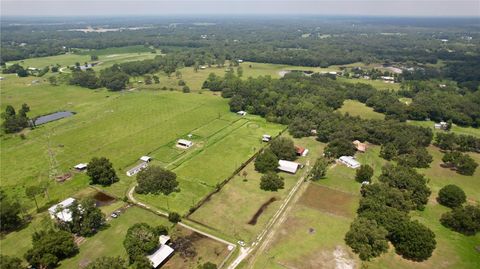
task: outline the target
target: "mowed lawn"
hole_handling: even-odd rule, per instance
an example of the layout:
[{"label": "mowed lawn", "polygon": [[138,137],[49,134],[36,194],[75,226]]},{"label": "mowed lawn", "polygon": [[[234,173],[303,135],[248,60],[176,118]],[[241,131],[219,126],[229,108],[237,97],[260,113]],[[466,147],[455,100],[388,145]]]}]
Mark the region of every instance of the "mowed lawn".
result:
[{"label": "mowed lawn", "polygon": [[373,108],[371,108],[360,102],[355,100],[345,100],[343,106],[337,110],[343,114],[347,113],[352,116],[358,116],[364,119],[374,119],[381,120],[385,118],[385,115],[374,111]]},{"label": "mowed lawn", "polygon": [[[54,87],[40,83],[39,85],[29,86],[2,87],[1,96],[3,100],[2,109],[9,103],[17,108],[24,102],[29,104],[31,108],[30,117],[60,110],[68,110],[76,112],[74,116],[46,124],[31,131],[27,129],[25,141],[16,135],[4,135],[1,139],[2,146],[1,157],[2,167],[1,171],[2,185],[9,192],[15,192],[21,199],[25,187],[46,181],[50,182],[49,192],[51,200],[63,199],[71,195],[88,184],[88,178],[83,174],[78,174],[65,183],[57,183],[49,179],[49,173],[54,172],[58,174],[69,172],[76,163],[87,162],[94,156],[105,156],[111,160],[121,180],[107,189],[122,198],[134,179],[125,176],[126,169],[135,164],[139,157],[171,143],[191,132],[227,114],[234,114],[229,112],[227,100],[208,94],[187,94],[165,91],[149,91],[116,93],[103,90],[95,91],[66,85]],[[23,200],[32,209],[33,201]],[[39,198],[41,206],[47,199]],[[25,78],[20,82],[26,83]],[[233,117],[226,118],[233,121]]]},{"label": "mowed lawn", "polygon": [[84,266],[95,259],[104,256],[114,257],[119,256],[127,260],[128,258],[126,251],[123,245],[123,241],[127,232],[128,228],[135,224],[144,222],[154,227],[160,225],[169,226],[171,225],[166,218],[161,217],[143,209],[134,206],[129,208],[122,214],[119,217],[108,222],[109,226],[99,232],[95,235],[85,239],[87,240],[80,245],[80,253],[71,258],[61,261],[59,268],[63,268],[67,269],[74,268],[80,268],[82,264]]},{"label": "mowed lawn", "polygon": [[[294,175],[283,173],[279,173],[285,180],[285,188],[276,192],[272,192],[264,191],[259,188],[261,174],[254,170],[254,163],[251,162],[236,176],[232,179],[217,193],[212,196],[209,201],[204,204],[188,218],[194,222],[200,223],[209,228],[211,232],[220,234],[233,240],[242,240],[248,243],[252,242],[258,234],[264,227],[282,203],[288,193],[301,176],[305,175],[305,170],[300,170]],[[315,141],[313,137],[307,137],[309,138],[295,139],[295,144],[309,149],[309,154],[305,157],[301,157],[296,161],[300,163],[313,165],[316,158],[320,156],[323,150],[323,145]],[[258,217],[256,224],[248,224],[260,208],[272,198],[275,198]]]},{"label": "mowed lawn", "polygon": [[[476,137],[480,137],[480,128],[466,127],[459,126],[455,124],[453,124],[451,131],[457,134],[467,135],[471,135]],[[446,131],[435,129],[434,130],[434,126],[435,122],[431,121],[417,121],[409,120],[408,123],[414,125],[423,127],[428,128],[430,128],[435,132],[433,133],[444,132]]]},{"label": "mowed lawn", "polygon": [[169,211],[175,211],[183,214],[188,212],[191,207],[195,205],[206,195],[214,190],[218,184],[226,179],[245,161],[255,154],[262,146],[261,138],[263,134],[269,134],[274,135],[279,133],[284,127],[280,125],[265,122],[265,120],[255,116],[248,116],[235,121],[230,125],[225,127],[216,123],[212,122],[213,125],[206,125],[211,127],[212,133],[208,134],[204,128],[198,129],[199,133],[209,135],[199,141],[203,144],[198,148],[187,149],[194,151],[188,156],[172,163],[167,167],[173,170],[177,175],[180,185],[180,192],[173,193],[167,196],[163,195],[136,195],[137,199],[157,208]]}]

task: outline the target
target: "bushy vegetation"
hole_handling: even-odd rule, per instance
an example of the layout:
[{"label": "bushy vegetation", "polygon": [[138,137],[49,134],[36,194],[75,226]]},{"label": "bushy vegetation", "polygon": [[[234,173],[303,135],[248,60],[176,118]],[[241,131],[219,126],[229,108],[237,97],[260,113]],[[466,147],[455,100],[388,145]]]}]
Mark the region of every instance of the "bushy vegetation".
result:
[{"label": "bushy vegetation", "polygon": [[459,174],[466,175],[470,175],[470,176],[474,174],[477,167],[478,167],[478,163],[474,162],[476,161],[468,155],[457,151],[446,152],[445,154],[442,158],[442,160],[448,168],[449,167],[455,169]]},{"label": "bushy vegetation", "polygon": [[273,140],[270,145],[270,150],[276,155],[278,159],[292,161],[296,159],[296,152],[293,140],[289,138],[284,137],[280,137],[278,138]]},{"label": "bushy vegetation", "polygon": [[358,182],[362,183],[365,182],[370,182],[374,172],[372,167],[368,165],[361,165],[359,169],[356,170],[355,180]]},{"label": "bushy vegetation", "polygon": [[259,172],[264,173],[271,171],[275,171],[277,169],[278,165],[278,157],[274,154],[272,150],[268,148],[260,153],[255,160],[254,164],[255,166],[255,170]]},{"label": "bushy vegetation", "polygon": [[129,257],[129,263],[132,264],[139,260],[141,261],[144,257],[146,255],[150,254],[157,249],[158,245],[159,245],[158,236],[160,236],[155,233],[155,229],[149,225],[145,223],[137,223],[128,229],[126,236],[123,242],[123,244]]},{"label": "bushy vegetation", "polygon": [[440,222],[445,226],[457,232],[467,235],[474,235],[480,231],[480,206],[467,205],[463,207],[455,207],[452,211],[445,213],[441,216]]},{"label": "bushy vegetation", "polygon": [[386,238],[388,233],[386,229],[378,225],[375,220],[371,220],[366,218],[359,217],[354,220],[349,231],[345,236],[345,241],[352,249],[355,253],[359,254],[360,259],[365,260],[369,260],[380,255],[388,251],[388,242]]},{"label": "bushy vegetation", "polygon": [[448,207],[453,208],[457,207],[461,205],[466,202],[466,195],[464,191],[459,187],[455,185],[451,184],[452,185],[447,185],[440,189],[439,193],[438,194],[437,201],[441,204]]},{"label": "bushy vegetation", "polygon": [[91,184],[110,185],[118,181],[119,179],[115,171],[111,162],[107,158],[103,157],[99,158],[95,157],[88,163],[87,175],[91,178],[90,179]]},{"label": "bushy vegetation", "polygon": [[92,262],[85,268],[90,269],[107,269],[105,268],[114,269],[126,269],[126,261],[119,257],[101,257],[96,259]]},{"label": "bushy vegetation", "polygon": [[0,189],[0,231],[4,232],[13,230],[19,227],[23,222],[20,216],[21,211],[21,207],[19,203],[11,198],[7,197],[4,191]]},{"label": "bushy vegetation", "polygon": [[475,137],[470,135],[466,135],[456,134],[452,132],[447,133],[437,133],[435,137],[435,145],[443,150],[456,151],[468,152],[466,151],[475,152],[480,152],[480,138]]},{"label": "bushy vegetation", "polygon": [[436,246],[435,234],[424,225],[416,221],[405,221],[407,222],[398,223],[394,230],[389,237],[397,253],[407,259],[415,261],[423,261],[431,257],[432,253]]},{"label": "bushy vegetation", "polygon": [[177,177],[175,173],[158,166],[150,166],[140,171],[137,175],[137,180],[138,184],[134,191],[140,194],[146,194],[148,193],[157,194],[161,193],[167,195],[177,190],[178,184],[179,184],[175,177]]},{"label": "bushy vegetation", "polygon": [[261,176],[260,183],[260,187],[262,190],[269,191],[276,191],[279,189],[283,189],[284,187],[284,178],[280,176],[273,172],[269,172]]},{"label": "bushy vegetation", "polygon": [[32,248],[28,250],[24,257],[30,265],[40,268],[55,268],[61,260],[75,255],[79,252],[77,245],[75,244],[73,235],[65,231],[47,230],[45,231],[35,232],[32,236]]},{"label": "bushy vegetation", "polygon": [[94,200],[90,198],[87,198],[80,201],[81,202],[74,201],[68,208],[72,215],[72,220],[68,222],[59,221],[58,227],[71,233],[76,234],[83,236],[91,236],[97,232],[100,227],[104,225],[105,221],[105,216],[102,212],[96,205]]},{"label": "bushy vegetation", "polygon": [[30,126],[29,119],[27,116],[27,112],[29,112],[30,108],[27,104],[23,104],[18,113],[17,114],[13,106],[7,104],[5,111],[1,116],[3,118],[2,127],[5,133],[13,133],[18,132],[29,126]]},{"label": "bushy vegetation", "polygon": [[327,159],[323,157],[317,159],[314,165],[311,169],[308,176],[309,179],[315,181],[324,178],[326,175],[329,163],[328,159]]}]

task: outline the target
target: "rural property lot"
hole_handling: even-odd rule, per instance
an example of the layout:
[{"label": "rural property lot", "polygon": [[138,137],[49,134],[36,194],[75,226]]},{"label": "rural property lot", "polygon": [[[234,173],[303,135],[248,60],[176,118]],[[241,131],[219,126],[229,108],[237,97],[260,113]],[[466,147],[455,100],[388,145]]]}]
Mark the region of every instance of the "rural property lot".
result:
[{"label": "rural property lot", "polygon": [[[277,210],[283,200],[300,177],[304,174],[304,170],[300,170],[294,175],[283,173],[279,173],[285,180],[285,188],[276,192],[269,192],[261,190],[259,186],[261,174],[254,170],[254,164],[253,162],[248,165],[223,187],[221,191],[213,195],[208,202],[203,205],[189,217],[190,220],[202,224],[215,232],[236,240],[242,240],[250,244],[264,227]],[[301,157],[296,161],[305,165],[308,161],[312,166],[316,158],[320,156],[324,145],[318,142],[312,137],[307,138],[295,139],[295,144],[309,149],[309,154],[305,157]],[[252,221],[255,215],[258,216]]]}]

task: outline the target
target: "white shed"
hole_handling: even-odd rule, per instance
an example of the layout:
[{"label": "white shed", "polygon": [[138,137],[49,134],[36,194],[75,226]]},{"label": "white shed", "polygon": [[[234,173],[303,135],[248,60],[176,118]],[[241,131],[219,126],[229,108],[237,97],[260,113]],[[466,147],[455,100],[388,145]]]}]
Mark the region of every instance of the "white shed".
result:
[{"label": "white shed", "polygon": [[244,116],[248,113],[245,111],[238,111],[237,114],[241,116]]},{"label": "white shed", "polygon": [[159,249],[158,249],[152,254],[147,256],[147,257],[150,261],[152,264],[152,268],[156,268],[166,260],[174,251],[174,249],[167,245],[161,245]]},{"label": "white shed", "polygon": [[80,163],[76,165],[73,167],[77,170],[81,171],[86,169],[88,165],[87,163]]},{"label": "white shed", "polygon": [[177,147],[184,148],[184,149],[189,148],[192,146],[193,146],[193,142],[188,140],[183,139],[179,139],[177,142]]},{"label": "white shed", "polygon": [[147,156],[144,156],[140,157],[140,160],[144,162],[149,162],[153,159],[151,157]]},{"label": "white shed", "polygon": [[279,160],[278,163],[278,168],[281,172],[282,171],[290,173],[295,174],[298,169],[298,168],[300,165],[301,164],[285,160]]},{"label": "white shed", "polygon": [[345,164],[348,167],[355,169],[359,167],[360,167],[360,163],[351,156],[342,156],[338,159],[341,163]]},{"label": "white shed", "polygon": [[143,162],[139,164],[132,168],[126,172],[127,176],[132,176],[136,174],[147,167],[148,167],[148,163],[147,162]]}]

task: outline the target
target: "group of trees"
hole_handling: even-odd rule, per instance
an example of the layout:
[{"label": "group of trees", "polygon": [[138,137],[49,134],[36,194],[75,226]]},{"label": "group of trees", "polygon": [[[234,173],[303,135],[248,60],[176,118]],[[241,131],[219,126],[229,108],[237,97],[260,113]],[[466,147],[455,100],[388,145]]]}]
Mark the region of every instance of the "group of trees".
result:
[{"label": "group of trees", "polygon": [[260,183],[260,189],[268,191],[276,191],[284,188],[284,178],[280,176],[276,173],[278,166],[278,162],[280,159],[293,161],[297,157],[295,148],[293,140],[289,138],[283,137],[279,137],[271,141],[270,146],[259,154],[255,160],[254,164],[255,168],[258,172],[264,173],[261,178]]},{"label": "group of trees", "polygon": [[447,212],[442,215],[440,221],[443,225],[457,232],[467,235],[474,235],[480,231],[480,206],[476,205],[463,205],[466,201],[466,194],[461,188],[455,185],[445,185],[439,192],[437,199],[438,202],[444,206],[452,208],[451,212]]},{"label": "group of trees", "polygon": [[478,163],[476,163],[474,159],[467,154],[464,154],[458,151],[450,151],[446,153],[443,155],[442,160],[446,166],[455,169],[459,174],[472,176],[475,172],[476,168],[478,167]]},{"label": "group of trees", "polygon": [[434,144],[438,147],[443,150],[455,151],[468,152],[480,152],[480,138],[475,137],[470,135],[466,135],[456,134],[452,132],[447,133],[436,133]]},{"label": "group of trees", "polygon": [[149,193],[156,194],[163,193],[161,194],[167,195],[175,191],[179,191],[178,188],[179,183],[176,179],[176,174],[173,172],[158,166],[150,166],[140,171],[137,175],[137,180],[138,184],[134,191],[140,194],[145,194]]},{"label": "group of trees", "polygon": [[32,235],[32,248],[28,250],[24,256],[28,263],[36,268],[47,268],[47,269],[56,267],[61,260],[71,257],[77,254],[79,250],[76,244],[75,244],[73,235],[67,231],[59,230],[48,230],[44,231],[36,232]]},{"label": "group of trees", "polygon": [[120,66],[115,64],[111,67],[103,69],[98,77],[94,70],[89,68],[84,71],[77,69],[73,71],[70,80],[70,84],[88,88],[91,89],[95,89],[101,87],[105,87],[112,91],[117,91],[125,89],[126,86],[129,81],[129,76],[122,70]]},{"label": "group of trees", "polygon": [[3,69],[2,72],[4,74],[16,74],[20,77],[27,77],[29,72],[20,65],[21,64],[15,63]]},{"label": "group of trees", "polygon": [[99,228],[104,225],[105,221],[105,216],[102,212],[96,205],[95,201],[90,198],[86,198],[79,202],[75,201],[67,208],[71,212],[72,220],[67,222],[59,221],[58,220],[57,225],[60,229],[65,230],[71,233],[76,234],[83,236],[90,236],[96,233]]},{"label": "group of trees", "polygon": [[382,170],[378,183],[369,184],[362,186],[360,205],[357,211],[358,215],[345,237],[345,241],[362,260],[368,260],[380,255],[388,250],[388,240],[393,244],[397,253],[407,259],[418,261],[422,261],[429,258],[436,246],[435,236],[433,232],[421,223],[409,220],[408,211],[418,209],[422,211],[431,192],[426,185],[426,179],[412,168],[399,166],[386,165]]},{"label": "group of trees", "polygon": [[151,268],[150,262],[145,256],[154,252],[158,248],[159,244],[158,238],[160,235],[164,235],[168,234],[168,230],[165,226],[152,227],[145,223],[137,223],[129,228],[123,243],[129,258],[129,264],[138,269],[147,269]]},{"label": "group of trees", "polygon": [[2,124],[2,127],[5,133],[13,133],[21,131],[25,128],[30,126],[29,118],[26,113],[30,111],[30,107],[24,103],[20,109],[17,114],[13,106],[9,105],[6,106],[5,112],[1,115],[4,120]]}]

